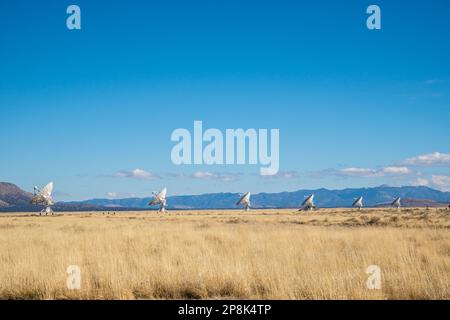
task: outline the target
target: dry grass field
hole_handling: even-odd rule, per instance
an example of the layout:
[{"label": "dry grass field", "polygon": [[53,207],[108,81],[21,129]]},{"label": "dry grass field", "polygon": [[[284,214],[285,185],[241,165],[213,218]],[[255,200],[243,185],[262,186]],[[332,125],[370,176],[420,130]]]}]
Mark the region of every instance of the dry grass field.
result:
[{"label": "dry grass field", "polygon": [[[368,209],[360,211],[347,209],[325,209],[308,213],[291,210],[254,210],[249,213],[238,211],[174,211],[164,215],[154,212],[133,212],[112,214],[92,213],[60,214],[56,216],[42,217],[29,214],[0,214],[0,299],[234,299],[450,299],[450,211],[443,209],[405,209],[398,211],[391,209]],[[366,285],[367,277],[366,270],[369,265],[379,265],[382,271],[382,290],[369,290]],[[81,290],[68,290],[66,284],[68,265],[78,265],[81,269]]]}]

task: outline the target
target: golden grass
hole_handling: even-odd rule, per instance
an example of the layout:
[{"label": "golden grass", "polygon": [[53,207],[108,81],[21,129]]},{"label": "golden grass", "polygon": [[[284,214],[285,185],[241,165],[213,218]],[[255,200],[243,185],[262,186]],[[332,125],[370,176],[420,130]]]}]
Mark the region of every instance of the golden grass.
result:
[{"label": "golden grass", "polygon": [[[450,299],[450,211],[443,209],[404,209],[400,212],[388,209],[369,209],[361,211],[341,209],[328,209],[309,213],[299,213],[294,210],[255,210],[250,213],[235,211],[194,211],[174,212],[164,215],[153,212],[135,212],[110,215],[99,213],[67,214],[50,217],[41,217],[24,214],[0,216],[0,298],[7,299],[227,299],[235,298],[250,299]],[[66,270],[69,265],[79,265],[82,273],[81,290],[71,291],[66,288]],[[382,291],[368,290],[366,268],[372,264],[382,268]]]}]

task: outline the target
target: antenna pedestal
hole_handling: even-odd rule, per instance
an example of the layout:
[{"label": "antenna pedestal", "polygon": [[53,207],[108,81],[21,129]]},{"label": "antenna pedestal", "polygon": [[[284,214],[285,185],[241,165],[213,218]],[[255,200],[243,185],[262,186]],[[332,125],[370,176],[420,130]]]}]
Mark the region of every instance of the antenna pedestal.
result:
[{"label": "antenna pedestal", "polygon": [[50,208],[52,207],[47,206],[49,207],[47,207],[40,211],[40,216],[44,215],[46,216],[50,215],[54,215],[54,211]]}]

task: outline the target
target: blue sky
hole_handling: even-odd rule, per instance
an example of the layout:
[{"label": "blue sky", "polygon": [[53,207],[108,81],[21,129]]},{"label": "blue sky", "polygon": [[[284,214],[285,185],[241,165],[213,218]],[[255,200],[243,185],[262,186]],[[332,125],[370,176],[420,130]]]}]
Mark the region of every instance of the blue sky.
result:
[{"label": "blue sky", "polygon": [[[0,2],[0,181],[12,182],[27,190],[54,180],[57,200],[73,200],[97,197],[145,196],[166,185],[172,194],[191,194],[226,191],[272,192],[305,188],[342,188],[380,185],[424,185],[450,191],[450,2],[446,0],[426,1],[298,1],[102,1],[17,1]],[[258,176],[259,166],[174,166],[170,159],[172,131],[178,128],[192,129],[194,120],[202,120],[205,127],[222,129],[280,128],[280,174],[270,178]],[[66,9],[72,3],[81,7],[82,30],[69,31],[66,27]],[[372,3],[381,7],[382,29],[371,31],[366,28],[366,9]]]}]

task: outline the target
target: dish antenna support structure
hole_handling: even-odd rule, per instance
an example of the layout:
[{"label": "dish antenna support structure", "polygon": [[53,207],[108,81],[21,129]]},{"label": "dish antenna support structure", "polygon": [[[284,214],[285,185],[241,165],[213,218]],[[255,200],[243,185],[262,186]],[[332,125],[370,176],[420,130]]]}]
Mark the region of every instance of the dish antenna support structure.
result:
[{"label": "dish antenna support structure", "polygon": [[160,207],[158,211],[159,212],[163,213],[166,212],[167,200],[166,201],[167,195],[167,188],[165,188],[158,193],[153,192],[154,198],[150,201],[149,205],[151,206],[155,205],[159,205]]},{"label": "dish antenna support structure", "polygon": [[352,207],[358,208],[358,210],[361,210],[363,206],[363,198],[362,196],[358,198],[353,202]]},{"label": "dish antenna support structure", "polygon": [[245,206],[245,210],[246,212],[250,211],[251,201],[250,202],[251,193],[249,192],[245,193],[247,194],[242,195],[238,202],[237,201],[236,206],[240,206],[243,205]]},{"label": "dish antenna support structure", "polygon": [[54,187],[53,182],[49,182],[45,187],[41,189],[36,186],[34,187],[34,191],[33,196],[31,200],[31,204],[36,205],[42,205],[46,206],[40,211],[40,215],[50,215],[48,214],[54,215],[54,211],[50,207],[55,204],[54,203],[52,196],[53,188]]},{"label": "dish antenna support structure", "polygon": [[401,198],[399,197],[395,199],[391,204],[391,206],[397,208],[398,211],[401,207]]},{"label": "dish antenna support structure", "polygon": [[315,209],[316,209],[316,207],[314,203],[314,194],[307,196],[305,200],[303,202],[299,211],[309,211]]}]

